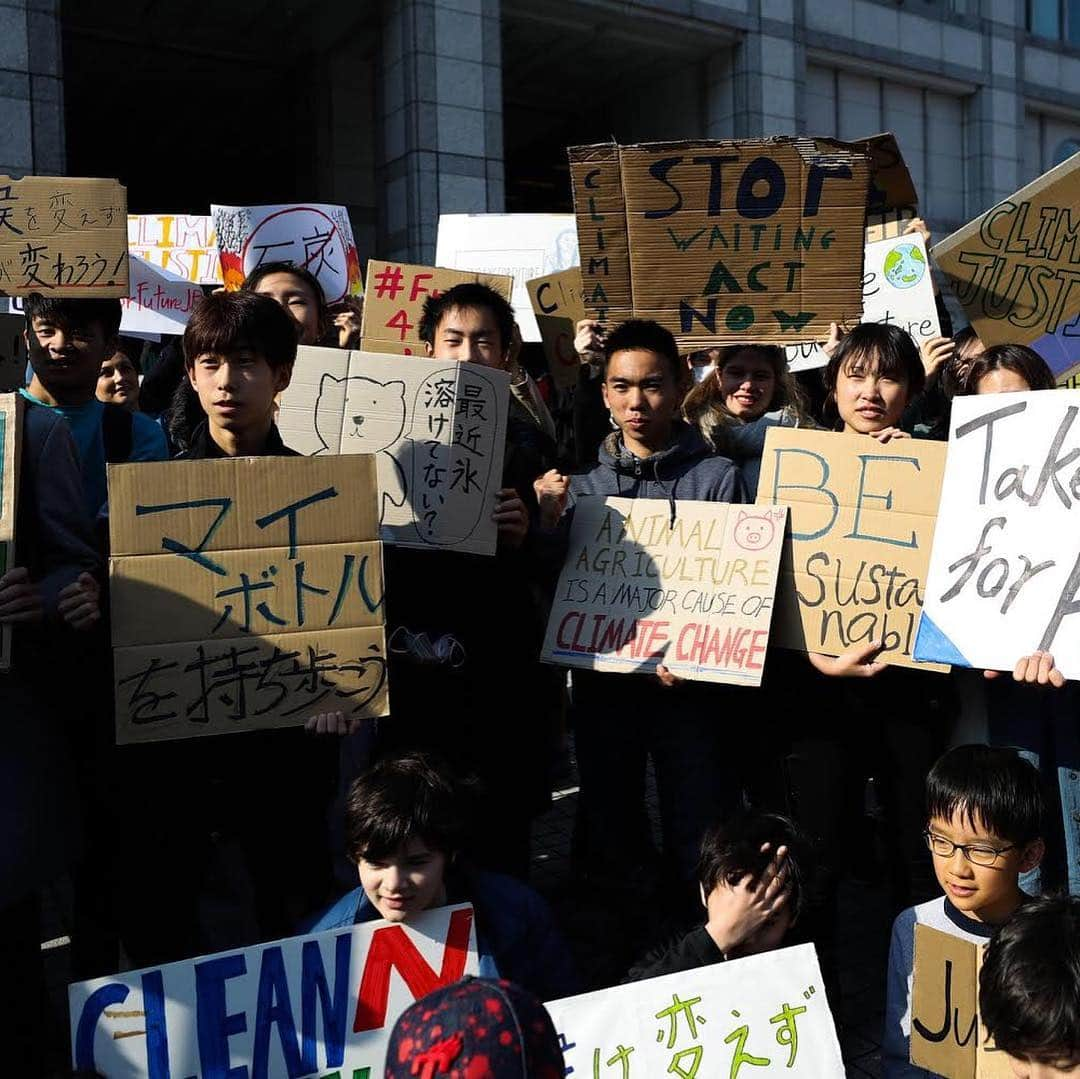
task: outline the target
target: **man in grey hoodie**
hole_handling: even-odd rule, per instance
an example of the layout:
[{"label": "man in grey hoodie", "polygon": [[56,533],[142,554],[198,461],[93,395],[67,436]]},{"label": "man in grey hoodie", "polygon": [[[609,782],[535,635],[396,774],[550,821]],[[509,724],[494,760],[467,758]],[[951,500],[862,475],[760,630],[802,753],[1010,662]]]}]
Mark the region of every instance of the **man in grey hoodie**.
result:
[{"label": "man in grey hoodie", "polygon": [[[677,681],[662,666],[657,673],[624,675],[575,670],[573,676],[577,755],[581,786],[578,851],[585,856],[589,873],[598,884],[620,882],[640,892],[642,882],[635,870],[648,860],[648,825],[644,808],[645,761],[652,756],[660,801],[664,856],[672,871],[661,877],[660,903],[676,913],[696,900],[695,867],[698,847],[705,828],[734,806],[737,796],[730,727],[722,717],[731,687]],[[537,483],[541,531],[551,537],[551,546],[564,548],[575,499],[591,495],[667,500],[674,522],[677,499],[739,503],[746,500],[739,471],[729,459],[715,455],[699,433],[679,418],[685,372],[673,335],[653,321],[630,320],[615,329],[606,339],[603,397],[615,428],[600,448],[598,463],[582,475],[568,476],[549,471]]]}]

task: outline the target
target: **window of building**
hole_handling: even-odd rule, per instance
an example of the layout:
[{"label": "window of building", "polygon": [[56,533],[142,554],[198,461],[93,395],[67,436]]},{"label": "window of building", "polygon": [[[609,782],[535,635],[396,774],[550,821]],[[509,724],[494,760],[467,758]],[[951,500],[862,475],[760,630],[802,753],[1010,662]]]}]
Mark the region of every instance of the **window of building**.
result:
[{"label": "window of building", "polygon": [[1080,151],[1080,115],[1073,122],[1065,118],[1032,111],[1028,111],[1025,118],[1024,170],[1026,182],[1035,178]]},{"label": "window of building", "polygon": [[1026,0],[1026,29],[1034,35],[1080,45],[1080,0]]}]

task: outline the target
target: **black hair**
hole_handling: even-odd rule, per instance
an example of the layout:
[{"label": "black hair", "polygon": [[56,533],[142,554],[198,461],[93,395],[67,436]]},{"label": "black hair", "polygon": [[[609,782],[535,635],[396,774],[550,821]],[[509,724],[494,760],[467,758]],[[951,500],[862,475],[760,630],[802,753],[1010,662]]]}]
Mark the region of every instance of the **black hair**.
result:
[{"label": "black hair", "polygon": [[1019,847],[1041,837],[1045,810],[1042,783],[1037,769],[1014,749],[976,744],[957,746],[945,753],[932,767],[926,781],[926,808],[928,820],[935,818],[949,820],[958,812],[972,828],[979,826]]},{"label": "black hair", "polygon": [[675,340],[670,331],[651,320],[630,319],[615,327],[607,336],[604,342],[604,367],[605,377],[612,357],[616,352],[628,350],[643,350],[652,351],[666,360],[677,384],[681,384],[686,374],[685,364],[681,361]]},{"label": "black hair", "polygon": [[499,329],[501,351],[504,355],[511,348],[514,326],[514,314],[510,303],[500,294],[490,287],[478,282],[463,282],[438,295],[429,295],[424,303],[418,330],[421,340],[434,347],[439,324],[450,310],[484,308],[491,312]]},{"label": "black hair", "polygon": [[1017,1059],[1061,1066],[1080,1064],[1080,898],[1065,895],[1031,900],[1019,908],[997,931],[989,944],[980,973],[979,1000],[980,1015],[997,1048]]},{"label": "black hair", "polygon": [[1030,347],[1014,344],[1002,344],[989,347],[971,361],[961,385],[957,391],[958,396],[977,394],[979,382],[989,373],[996,370],[1008,370],[1023,378],[1031,390],[1056,389],[1056,380],[1045,360]]},{"label": "black hair", "polygon": [[850,369],[861,359],[873,357],[876,362],[878,375],[904,381],[907,386],[907,401],[909,405],[923,390],[925,383],[925,370],[918,349],[909,333],[895,325],[867,322],[858,324],[840,340],[824,369],[824,380],[826,391],[824,414],[829,423],[837,420],[836,389],[839,373]]},{"label": "black hair", "polygon": [[306,268],[287,261],[274,261],[261,264],[251,270],[239,288],[246,291],[256,291],[259,283],[268,276],[279,273],[289,274],[301,281],[311,290],[321,311],[326,311],[326,300],[325,293],[317,277]]},{"label": "black hair", "polygon": [[[721,882],[732,886],[749,874],[756,882],[782,845],[788,847],[784,863],[786,883],[791,892],[787,907],[795,920],[801,911],[812,874],[812,854],[809,842],[789,819],[781,815],[755,812],[746,812],[711,827],[703,839],[697,869],[698,880],[707,897]],[[767,842],[771,848],[763,853],[761,847]]]},{"label": "black hair", "polygon": [[233,352],[241,343],[252,348],[264,357],[271,368],[292,367],[295,361],[297,346],[296,324],[280,305],[270,297],[249,291],[214,293],[197,301],[184,333],[183,343],[186,368],[190,369],[201,354]]},{"label": "black hair", "polygon": [[144,344],[143,340],[121,335],[118,339],[114,355],[120,352],[132,365],[138,374],[142,375],[142,359]]},{"label": "black hair", "polygon": [[62,297],[47,296],[40,293],[31,293],[26,297],[24,305],[25,323],[28,334],[33,335],[33,318],[51,319],[73,326],[85,327],[95,322],[101,325],[105,339],[118,335],[122,314],[122,307],[119,299],[77,299]]},{"label": "black hair", "polygon": [[430,848],[451,857],[461,850],[468,832],[471,803],[471,791],[446,765],[431,755],[417,753],[379,761],[352,784],[346,797],[345,810],[346,853],[355,861],[384,859],[413,838],[419,838]]}]

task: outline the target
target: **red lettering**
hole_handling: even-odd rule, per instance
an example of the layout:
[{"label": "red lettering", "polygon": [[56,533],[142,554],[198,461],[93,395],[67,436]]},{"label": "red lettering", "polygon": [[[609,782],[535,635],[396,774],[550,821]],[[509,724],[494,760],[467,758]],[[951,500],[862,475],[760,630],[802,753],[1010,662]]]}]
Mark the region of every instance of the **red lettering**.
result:
[{"label": "red lettering", "polygon": [[624,640],[623,635],[624,620],[619,619],[617,623],[613,620],[609,621],[596,647],[595,651],[600,653],[620,650],[630,638],[635,623],[631,622],[630,632]]},{"label": "red lettering", "polygon": [[762,669],[763,661],[758,659],[758,655],[764,655],[767,649],[767,644],[768,630],[755,630],[746,663],[746,667],[757,670]]},{"label": "red lettering", "polygon": [[420,284],[421,281],[429,281],[435,276],[431,273],[419,273],[414,276],[411,287],[410,294],[410,301],[415,302],[421,294],[426,294],[429,290]]},{"label": "red lettering", "polygon": [[409,323],[407,313],[405,309],[401,309],[387,321],[386,327],[396,329],[400,331],[400,340],[404,340],[408,331],[413,330],[413,324]]},{"label": "red lettering", "polygon": [[571,648],[572,641],[564,636],[564,631],[568,623],[572,619],[576,619],[580,620],[583,616],[577,612],[569,612],[563,618],[559,625],[556,636],[556,642],[560,648]]}]

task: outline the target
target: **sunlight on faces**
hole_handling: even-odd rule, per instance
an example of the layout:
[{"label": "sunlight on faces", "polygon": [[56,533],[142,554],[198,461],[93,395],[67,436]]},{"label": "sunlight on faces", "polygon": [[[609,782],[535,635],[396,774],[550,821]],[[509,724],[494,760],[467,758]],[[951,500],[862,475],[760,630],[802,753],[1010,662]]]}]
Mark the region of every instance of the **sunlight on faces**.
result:
[{"label": "sunlight on faces", "polygon": [[908,383],[906,378],[879,374],[877,356],[857,353],[849,357],[837,373],[835,396],[837,410],[847,433],[871,434],[898,425],[908,403]]},{"label": "sunlight on faces", "polygon": [[188,371],[189,380],[211,425],[222,429],[239,432],[258,427],[272,417],[276,394],[287,388],[292,374],[286,365],[274,369],[260,352],[242,342],[236,348],[226,353],[203,353],[198,356]]},{"label": "sunlight on faces", "polygon": [[95,320],[83,325],[71,325],[64,320],[35,316],[33,320],[33,334],[24,334],[30,361],[35,373],[49,390],[71,391],[81,388],[91,392],[96,389],[99,374],[103,365],[115,348],[115,338],[108,338],[101,323]]},{"label": "sunlight on faces", "polygon": [[269,274],[259,281],[254,292],[271,297],[287,312],[297,325],[300,345],[315,345],[319,339],[319,306],[317,298],[311,289],[304,281],[290,273],[284,271]]},{"label": "sunlight on faces", "polygon": [[430,849],[421,838],[416,837],[409,840],[394,852],[381,859],[360,858],[357,868],[361,885],[365,894],[382,918],[391,921],[401,922],[418,913],[445,903],[446,893],[444,880],[447,863],[446,854]]},{"label": "sunlight on faces", "polygon": [[96,394],[99,400],[127,407],[134,407],[137,403],[139,388],[138,372],[128,356],[118,351],[102,364],[98,378]]},{"label": "sunlight on faces", "polygon": [[1080,1079],[1080,1060],[1073,1062],[1067,1058],[1053,1063],[1019,1060],[1009,1055],[1008,1060],[1013,1073],[1016,1079],[1069,1079],[1073,1077]]},{"label": "sunlight on faces", "polygon": [[1024,377],[1017,372],[1004,368],[997,368],[988,372],[980,378],[976,390],[976,394],[993,394],[1015,392],[1025,392],[1030,390],[1030,386]]},{"label": "sunlight on faces", "polygon": [[471,362],[498,369],[505,367],[507,358],[507,347],[503,344],[498,324],[493,312],[487,306],[477,307],[453,307],[446,310],[436,328],[434,345],[424,342],[427,356],[443,361]]},{"label": "sunlight on faces", "polygon": [[727,409],[735,416],[746,421],[757,419],[767,411],[776,389],[776,377],[772,364],[752,349],[744,349],[735,353],[718,373],[723,401]]}]

